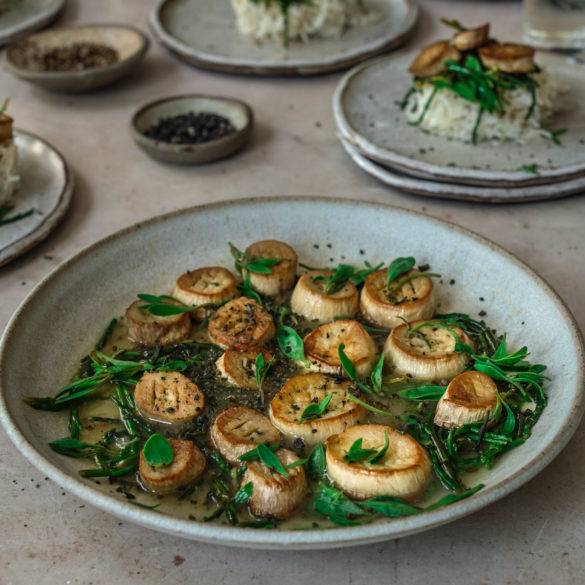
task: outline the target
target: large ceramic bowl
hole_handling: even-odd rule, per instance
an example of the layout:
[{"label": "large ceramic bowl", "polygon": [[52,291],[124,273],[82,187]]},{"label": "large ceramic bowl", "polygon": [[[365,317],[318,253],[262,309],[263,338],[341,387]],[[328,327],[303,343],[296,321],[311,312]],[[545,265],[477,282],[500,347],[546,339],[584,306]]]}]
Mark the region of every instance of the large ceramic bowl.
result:
[{"label": "large ceramic bowl", "polygon": [[[90,247],[69,260],[38,285],[14,315],[0,343],[0,421],[19,450],[45,474],[82,499],[125,520],[186,538],[222,544],[262,548],[325,548],[379,541],[414,533],[466,516],[517,489],[544,468],[563,448],[579,423],[583,409],[583,350],[581,338],[571,315],[552,289],[530,269],[501,248],[461,228],[415,213],[377,204],[311,197],[305,198],[251,199],[192,208],[131,227]],[[528,344],[534,360],[550,365],[549,402],[531,438],[523,445],[507,453],[481,479],[487,487],[470,498],[437,511],[355,527],[297,531],[240,528],[201,523],[133,506],[104,481],[100,486],[77,475],[81,462],[56,455],[46,443],[66,433],[66,415],[33,411],[22,403],[23,394],[50,395],[74,373],[76,359],[91,346],[112,314],[121,314],[138,290],[167,291],[178,274],[204,263],[232,265],[227,248],[228,239],[244,245],[254,239],[279,238],[291,243],[309,266],[346,256],[347,261],[377,260],[412,254],[458,284],[440,287],[441,310],[457,309],[473,314],[486,307],[493,325],[509,332],[510,345]]]}]

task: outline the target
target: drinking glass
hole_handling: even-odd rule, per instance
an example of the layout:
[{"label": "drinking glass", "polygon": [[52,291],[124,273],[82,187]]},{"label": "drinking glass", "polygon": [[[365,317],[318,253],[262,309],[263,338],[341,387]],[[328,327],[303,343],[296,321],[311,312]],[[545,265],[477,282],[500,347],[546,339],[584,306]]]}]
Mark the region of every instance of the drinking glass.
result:
[{"label": "drinking glass", "polygon": [[572,49],[585,48],[585,0],[524,0],[525,40],[533,45],[546,48]]}]

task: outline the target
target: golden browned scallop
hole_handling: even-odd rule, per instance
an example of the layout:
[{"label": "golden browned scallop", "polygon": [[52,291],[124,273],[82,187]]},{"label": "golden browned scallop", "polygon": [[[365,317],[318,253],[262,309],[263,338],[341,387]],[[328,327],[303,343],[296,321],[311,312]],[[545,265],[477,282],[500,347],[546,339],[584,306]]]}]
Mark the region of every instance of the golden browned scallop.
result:
[{"label": "golden browned scallop", "polygon": [[[288,478],[270,469],[258,461],[247,463],[247,468],[242,482],[243,486],[250,481],[253,485],[253,491],[249,503],[249,508],[255,516],[283,519],[290,517],[305,501],[308,491],[308,487],[305,472],[302,466],[287,469]],[[286,449],[280,449],[275,454],[285,467],[295,462],[299,459],[295,453]]]},{"label": "golden browned scallop", "polygon": [[529,46],[525,45],[509,43],[492,43],[479,49],[478,54],[481,62],[487,69],[494,69],[506,73],[529,73],[535,70],[535,66],[534,61],[535,49]]},{"label": "golden browned scallop", "polygon": [[387,269],[383,269],[369,275],[366,279],[360,298],[360,309],[363,316],[367,321],[377,326],[390,329],[406,321],[430,319],[435,314],[435,297],[432,279],[415,270],[409,271],[408,276],[420,274],[420,276],[402,285],[399,289],[389,291],[386,285]]},{"label": "golden browned scallop", "polygon": [[462,31],[459,31],[454,34],[451,42],[452,46],[462,52],[469,51],[480,48],[487,43],[489,39],[490,25],[487,23],[478,27]]},{"label": "golden browned scallop", "polygon": [[467,424],[483,421],[494,413],[497,405],[498,393],[496,383],[487,375],[477,371],[465,371],[451,380],[444,394],[438,402],[434,419],[434,424],[445,428],[457,428]]},{"label": "golden browned scallop", "polygon": [[[432,478],[432,465],[426,450],[413,438],[407,434],[402,434],[389,426],[374,424],[353,426],[342,433],[330,437],[326,444],[327,473],[338,487],[349,496],[356,499],[364,499],[380,496],[390,496],[415,501],[426,489]],[[382,458],[374,464],[367,461],[351,462],[347,461],[347,455],[351,447],[357,440],[362,439],[362,448],[381,451],[385,444],[388,436],[388,449]]]},{"label": "golden browned scallop", "polygon": [[144,456],[144,452],[140,451],[139,464],[139,472],[142,485],[150,491],[160,495],[170,494],[193,483],[199,479],[205,470],[206,466],[206,458],[196,445],[191,441],[172,438],[168,440],[173,449],[174,460],[170,465],[157,467],[150,466]]},{"label": "golden browned scallop", "polygon": [[[139,300],[131,304],[126,311],[126,318],[129,334],[129,338],[136,343],[147,346],[164,345],[173,345],[184,341],[189,338],[191,331],[191,321],[188,313],[166,316],[156,316],[141,308],[146,302]],[[177,307],[181,304],[177,302]]]},{"label": "golden browned scallop", "polygon": [[226,460],[233,464],[241,464],[239,457],[251,450],[259,444],[269,443],[269,444],[280,442],[280,434],[267,417],[252,408],[237,406],[222,411],[215,419],[210,430],[211,438],[215,446]]},{"label": "golden browned scallop", "polygon": [[244,350],[263,345],[275,335],[275,327],[271,314],[255,301],[246,297],[241,297],[224,304],[209,320],[208,330],[211,340],[220,347]]},{"label": "golden browned scallop", "polygon": [[458,62],[461,58],[461,53],[447,41],[438,41],[424,48],[417,56],[410,66],[409,71],[416,77],[424,78],[431,77],[441,74],[446,70],[445,65],[447,61],[453,61]]},{"label": "golden browned scallop", "polygon": [[465,369],[468,361],[467,353],[456,351],[456,338],[473,347],[473,342],[460,328],[439,326],[430,321],[428,325],[423,325],[424,321],[416,321],[409,324],[405,324],[395,327],[391,332],[384,346],[384,351],[388,364],[392,365],[397,373],[407,375],[415,379],[429,381],[450,380]]},{"label": "golden browned scallop", "polygon": [[162,423],[171,424],[180,424],[192,421],[202,413],[205,407],[205,396],[196,384],[179,372],[147,372],[141,378],[135,387],[134,398],[137,409],[142,416],[148,419]]},{"label": "golden browned scallop", "polygon": [[251,286],[262,295],[272,297],[280,295],[293,287],[295,283],[298,261],[297,255],[293,248],[286,243],[275,240],[263,240],[252,244],[244,251],[249,258],[266,258],[279,260],[278,264],[270,267],[270,273],[266,274],[244,270],[243,273],[244,277],[249,274]]},{"label": "golden browned scallop", "polygon": [[357,288],[349,281],[338,291],[328,294],[323,279],[331,275],[332,271],[318,270],[313,270],[307,272],[300,277],[294,289],[291,299],[291,308],[293,312],[309,320],[325,323],[337,318],[352,318],[357,312],[359,304],[359,296]]},{"label": "golden browned scallop", "polygon": [[[289,443],[298,437],[308,446],[312,446],[327,439],[331,435],[341,432],[363,420],[365,413],[363,407],[350,400],[348,394],[352,388],[351,382],[343,381],[318,373],[309,373],[295,376],[289,379],[273,398],[270,405],[269,416],[274,426],[288,439]],[[323,400],[331,394],[330,402],[324,412],[317,417],[309,419],[303,419],[303,413],[308,406],[318,404]]]},{"label": "golden browned scallop", "polygon": [[376,344],[361,324],[352,320],[338,320],[318,327],[304,337],[304,344],[305,356],[309,361],[311,370],[329,374],[341,375],[343,371],[339,357],[339,346],[343,343],[345,353],[355,366],[358,376],[363,377],[370,373],[376,360]]},{"label": "golden browned scallop", "polygon": [[216,366],[222,377],[226,379],[229,383],[239,387],[251,390],[259,390],[256,380],[256,360],[259,354],[262,354],[266,364],[273,358],[272,354],[263,348],[253,348],[246,351],[241,351],[233,349],[227,349],[216,362]]},{"label": "golden browned scallop", "polygon": [[173,295],[177,299],[188,306],[200,307],[202,306],[219,304],[233,298],[238,295],[237,284],[236,277],[228,270],[222,267],[212,266],[214,267],[206,267],[184,273],[177,279]]}]

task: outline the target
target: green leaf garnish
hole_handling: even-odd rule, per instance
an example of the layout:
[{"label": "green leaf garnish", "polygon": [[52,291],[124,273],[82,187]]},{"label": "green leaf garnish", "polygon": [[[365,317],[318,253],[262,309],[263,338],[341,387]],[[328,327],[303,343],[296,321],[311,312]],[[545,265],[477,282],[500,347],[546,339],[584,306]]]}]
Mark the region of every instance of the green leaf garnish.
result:
[{"label": "green leaf garnish", "polygon": [[383,410],[371,405],[368,403],[360,399],[350,392],[347,394],[347,398],[353,402],[360,405],[365,409],[373,413],[378,414],[384,416],[395,416],[391,412]]},{"label": "green leaf garnish", "polygon": [[149,437],[144,446],[143,451],[146,462],[153,467],[161,467],[170,465],[173,462],[174,458],[173,448],[169,441],[161,434],[155,433]]},{"label": "green leaf garnish", "polygon": [[383,371],[385,356],[383,352],[372,372],[371,377],[371,382],[372,388],[374,392],[378,393],[382,392],[383,384]]},{"label": "green leaf garnish", "polygon": [[309,475],[314,479],[320,480],[325,476],[326,470],[326,461],[325,448],[322,443],[318,443],[312,450],[308,458],[308,465]]},{"label": "green leaf garnish", "polygon": [[253,449],[244,454],[239,457],[240,461],[246,462],[251,461],[258,460],[268,468],[278,473],[284,477],[288,477],[288,471],[280,460],[271,448],[265,444],[260,444]]},{"label": "green leaf garnish", "polygon": [[244,277],[243,281],[237,285],[238,290],[242,295],[255,301],[260,304],[262,304],[262,299],[260,295],[252,288],[249,271],[247,272]]},{"label": "green leaf garnish", "polygon": [[255,273],[264,274],[272,274],[272,267],[280,263],[280,259],[257,257],[251,256],[240,250],[229,241],[230,252],[235,261],[235,266],[238,272],[242,272],[244,270]]},{"label": "green leaf garnish", "polygon": [[399,277],[413,269],[416,263],[415,257],[409,256],[411,257],[401,257],[397,258],[390,263],[388,268],[387,275],[386,288],[389,288],[392,282],[396,280]]},{"label": "green leaf garnish", "polygon": [[305,362],[304,344],[303,340],[297,332],[292,327],[283,325],[277,329],[277,339],[278,345],[282,353],[288,358],[294,361]]},{"label": "green leaf garnish", "polygon": [[236,506],[241,506],[247,503],[251,497],[253,493],[253,482],[248,482],[240,488],[232,498],[233,502]]},{"label": "green leaf garnish", "polygon": [[190,307],[167,295],[158,296],[144,293],[137,294],[137,297],[146,303],[139,308],[150,313],[153,315],[162,317],[182,314],[192,312],[197,308],[195,307]]},{"label": "green leaf garnish", "polygon": [[422,509],[411,505],[404,501],[398,498],[389,496],[380,496],[368,499],[362,502],[360,506],[373,513],[392,518],[397,517],[401,517],[413,515],[420,513]]},{"label": "green leaf garnish", "polygon": [[34,213],[34,209],[30,209],[24,212],[11,216],[7,216],[7,214],[12,208],[0,208],[0,226],[6,225],[23,219],[28,217]]},{"label": "green leaf garnish", "polygon": [[437,401],[442,397],[446,390],[446,386],[432,385],[425,385],[413,388],[407,388],[399,392],[400,397],[407,400],[420,401],[428,400],[431,401]]},{"label": "green leaf garnish", "polygon": [[385,438],[383,447],[379,450],[371,448],[365,449],[362,447],[363,443],[363,438],[359,438],[353,443],[345,456],[345,460],[349,463],[356,463],[360,462],[369,463],[373,465],[380,463],[387,453],[389,446],[389,437],[387,432],[385,432]]},{"label": "green leaf garnish", "polygon": [[300,418],[301,422],[318,418],[326,412],[327,408],[333,397],[333,393],[328,393],[322,400],[317,403],[309,404],[303,411]]},{"label": "green leaf garnish", "polygon": [[451,19],[441,18],[441,23],[459,32],[463,32],[468,30],[467,28],[462,25],[459,21],[455,19]]}]

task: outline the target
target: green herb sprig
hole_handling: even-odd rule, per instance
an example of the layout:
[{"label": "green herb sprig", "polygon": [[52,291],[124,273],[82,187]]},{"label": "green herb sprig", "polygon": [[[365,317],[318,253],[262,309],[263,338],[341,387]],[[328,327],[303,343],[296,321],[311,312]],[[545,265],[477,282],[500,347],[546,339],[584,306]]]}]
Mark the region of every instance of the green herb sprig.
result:
[{"label": "green herb sprig", "polygon": [[257,257],[251,256],[240,250],[230,242],[229,245],[231,254],[234,259],[237,271],[241,273],[244,270],[254,273],[263,274],[272,274],[272,267],[280,263],[280,259]]},{"label": "green herb sprig", "polygon": [[263,464],[269,469],[274,471],[284,477],[288,477],[288,472],[284,464],[280,460],[274,451],[280,447],[277,445],[272,447],[265,444],[259,444],[253,449],[240,456],[239,460],[243,462],[247,462],[259,460]]},{"label": "green herb sprig", "polygon": [[309,404],[303,411],[300,417],[300,421],[303,422],[316,419],[321,417],[326,412],[329,405],[333,397],[333,393],[328,393],[325,397],[318,402]]},{"label": "green herb sprig", "polygon": [[144,458],[149,465],[153,467],[164,467],[172,464],[174,457],[173,449],[171,444],[161,433],[156,433],[151,435],[145,443],[143,448]]},{"label": "green herb sprig", "polygon": [[367,448],[363,448],[363,438],[358,438],[350,447],[344,458],[349,463],[367,463],[373,465],[379,464],[385,456],[389,448],[389,435],[385,430],[385,437],[383,446],[379,449]]}]

